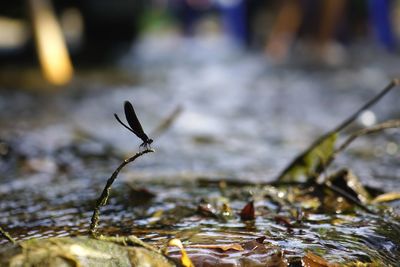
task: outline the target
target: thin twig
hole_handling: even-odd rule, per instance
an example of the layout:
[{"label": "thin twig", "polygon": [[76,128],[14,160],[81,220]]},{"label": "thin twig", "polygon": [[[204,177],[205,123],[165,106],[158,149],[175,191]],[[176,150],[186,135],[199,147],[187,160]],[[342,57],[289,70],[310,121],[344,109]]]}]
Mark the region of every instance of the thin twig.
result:
[{"label": "thin twig", "polygon": [[16,242],[14,238],[12,238],[12,236],[0,226],[0,234],[4,236],[6,239],[14,244],[16,244]]},{"label": "thin twig", "polygon": [[325,170],[329,167],[332,162],[336,159],[337,155],[346,149],[353,141],[359,137],[375,133],[382,131],[386,129],[396,128],[400,128],[400,120],[389,120],[364,129],[358,131],[349,136],[331,155],[326,161],[323,167],[317,174],[318,176]]},{"label": "thin twig", "polygon": [[131,162],[135,161],[137,158],[147,153],[154,152],[154,150],[152,149],[147,149],[145,150],[137,153],[133,156],[129,158],[124,160],[118,167],[107,181],[106,185],[103,190],[101,195],[98,199],[95,206],[91,220],[90,228],[89,232],[91,236],[95,237],[96,235],[96,229],[98,225],[100,213],[100,207],[106,205],[109,197],[111,187],[113,183],[117,177],[122,168],[124,167]]},{"label": "thin twig", "polygon": [[400,120],[391,120],[381,123],[377,124],[371,127],[363,129],[354,133],[345,140],[341,146],[337,149],[335,151],[332,155],[332,157],[333,157],[338,154],[344,150],[358,137],[382,131],[386,129],[395,128],[400,128]]},{"label": "thin twig", "polygon": [[306,150],[301,153],[281,172],[276,180],[278,181],[282,179],[292,167],[302,162],[305,156],[321,144],[328,138],[333,134],[338,133],[349,125],[364,111],[373,105],[392,89],[396,86],[400,85],[400,79],[394,79],[375,96],[354,113],[337,126],[332,130],[326,133],[320,137],[309,146]]},{"label": "thin twig", "polygon": [[163,119],[157,127],[151,132],[150,136],[154,137],[152,138],[156,138],[158,137],[170,128],[171,126],[180,115],[181,114],[183,109],[181,105],[178,105],[167,117]]},{"label": "thin twig", "polygon": [[386,87],[382,89],[379,93],[366,103],[358,110],[353,114],[331,131],[331,133],[338,132],[339,132],[345,128],[355,120],[362,112],[366,110],[377,102],[392,89],[396,86],[400,85],[400,79],[393,79]]}]

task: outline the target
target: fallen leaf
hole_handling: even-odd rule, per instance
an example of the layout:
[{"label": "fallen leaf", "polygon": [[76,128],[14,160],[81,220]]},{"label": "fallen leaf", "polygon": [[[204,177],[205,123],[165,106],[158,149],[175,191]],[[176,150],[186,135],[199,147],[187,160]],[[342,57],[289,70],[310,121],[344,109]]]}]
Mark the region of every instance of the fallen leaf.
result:
[{"label": "fallen leaf", "polygon": [[330,263],[321,257],[315,254],[310,251],[308,251],[304,257],[302,259],[302,266],[305,267],[338,267],[341,265]]},{"label": "fallen leaf", "polygon": [[170,246],[175,246],[179,248],[181,252],[181,262],[184,267],[195,267],[194,265],[188,256],[185,249],[184,248],[181,241],[178,239],[173,239],[168,242],[169,247]]},{"label": "fallen leaf", "polygon": [[239,251],[243,251],[244,249],[241,245],[237,243],[232,243],[234,244],[212,244],[208,245],[204,244],[205,245],[200,244],[196,245],[191,245],[187,247],[193,248],[197,248],[212,249],[219,249],[223,251],[234,250]]},{"label": "fallen leaf", "polygon": [[263,236],[258,238],[257,238],[253,240],[248,241],[244,243],[243,242],[243,247],[247,250],[252,251],[258,248],[265,248],[264,244],[263,243],[266,238],[267,237]]},{"label": "fallen leaf", "polygon": [[275,221],[279,224],[283,225],[289,228],[292,228],[293,226],[292,224],[287,217],[277,215],[277,216],[274,217]]},{"label": "fallen leaf", "polygon": [[249,201],[251,202],[247,203],[240,213],[240,216],[242,220],[254,220],[255,218],[254,202],[253,201]]}]

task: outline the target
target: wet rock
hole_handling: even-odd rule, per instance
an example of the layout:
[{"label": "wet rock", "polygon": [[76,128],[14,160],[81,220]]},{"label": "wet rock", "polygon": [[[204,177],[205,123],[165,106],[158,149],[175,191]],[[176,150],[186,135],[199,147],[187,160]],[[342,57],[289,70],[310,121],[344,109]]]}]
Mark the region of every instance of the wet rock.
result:
[{"label": "wet rock", "polygon": [[13,267],[26,266],[125,266],[134,266],[138,267],[151,266],[158,266],[166,267],[175,265],[162,255],[142,247],[135,247],[123,246],[112,242],[108,242],[85,237],[80,237],[76,238],[54,238],[39,240],[31,240],[20,243],[20,247],[15,247],[5,250],[0,253],[0,265]]}]

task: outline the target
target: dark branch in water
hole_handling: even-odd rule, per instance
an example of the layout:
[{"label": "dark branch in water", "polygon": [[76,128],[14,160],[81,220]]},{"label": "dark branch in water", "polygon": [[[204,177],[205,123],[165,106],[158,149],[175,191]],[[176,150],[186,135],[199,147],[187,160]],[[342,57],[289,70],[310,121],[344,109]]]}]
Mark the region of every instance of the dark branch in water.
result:
[{"label": "dark branch in water", "polygon": [[376,214],[375,213],[357,199],[340,188],[334,185],[329,182],[327,182],[323,184],[325,187],[329,189],[335,193],[339,195],[351,203],[359,207],[365,211],[372,214]]},{"label": "dark branch in water", "polygon": [[6,239],[14,244],[16,244],[16,240],[15,242],[14,238],[10,237],[12,236],[0,226],[0,235],[4,236]]},{"label": "dark branch in water", "polygon": [[[400,85],[400,79],[394,79],[374,97],[365,104],[358,110],[332,130],[328,132],[320,137],[314,142],[304,151],[295,158],[280,174],[276,180],[278,181],[283,179],[284,176],[291,171],[293,167],[303,162],[305,157],[312,151],[333,135],[340,132],[354,121],[362,112],[366,110],[373,105],[378,101],[392,89],[396,86]],[[327,168],[322,168],[325,169]]]},{"label": "dark branch in water", "polygon": [[135,161],[137,158],[147,153],[154,152],[154,150],[152,149],[147,149],[145,150],[137,153],[133,156],[129,158],[124,160],[118,167],[107,181],[106,185],[103,190],[101,195],[98,199],[95,206],[91,220],[91,222],[89,232],[91,236],[95,237],[96,235],[96,229],[98,225],[100,214],[100,207],[106,205],[110,194],[111,187],[113,183],[117,177],[122,168],[124,167],[131,162]]}]

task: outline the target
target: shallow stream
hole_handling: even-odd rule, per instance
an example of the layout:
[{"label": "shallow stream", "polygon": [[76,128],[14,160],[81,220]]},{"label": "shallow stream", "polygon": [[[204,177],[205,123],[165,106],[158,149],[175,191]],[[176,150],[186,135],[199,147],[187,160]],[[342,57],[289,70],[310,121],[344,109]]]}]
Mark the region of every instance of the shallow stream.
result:
[{"label": "shallow stream", "polygon": [[[179,105],[182,111],[170,128],[159,136],[155,136],[153,146],[156,152],[145,156],[126,168],[116,182],[109,205],[102,209],[101,231],[112,234],[135,234],[155,244],[180,233],[183,240],[194,243],[219,243],[240,242],[266,235],[266,242],[279,246],[290,256],[301,255],[305,248],[326,255],[326,259],[335,261],[380,259],[393,265],[400,256],[400,225],[396,216],[383,217],[359,213],[353,215],[341,214],[315,214],[308,218],[303,227],[290,233],[267,215],[259,215],[253,223],[242,222],[237,216],[223,223],[215,218],[201,219],[195,214],[196,206],[202,198],[221,195],[220,189],[209,185],[200,186],[195,180],[201,177],[216,181],[225,179],[259,183],[271,182],[293,157],[320,135],[334,127],[385,86],[397,73],[398,57],[380,52],[370,60],[370,48],[354,49],[348,63],[339,68],[307,65],[296,63],[274,67],[260,54],[242,52],[216,38],[183,40],[170,37],[158,40],[147,37],[113,69],[80,71],[71,86],[53,94],[20,89],[26,85],[8,83],[0,92],[0,223],[16,240],[86,234],[94,202],[99,195],[106,181],[122,159],[138,151],[140,141],[115,121],[113,113],[123,114],[123,102],[128,99],[132,102],[146,132],[150,133]],[[353,170],[364,184],[387,191],[400,190],[400,131],[393,130],[380,134],[362,138],[354,143],[347,152],[339,157],[331,171],[338,167],[347,167]],[[399,118],[400,91],[397,87],[351,128],[356,129],[371,122]],[[188,215],[168,226],[160,227],[154,213],[160,210],[165,213],[178,209]],[[155,194],[155,198],[142,203],[133,187],[137,183]],[[246,204],[246,200],[231,198],[229,202],[236,213]],[[269,206],[261,200],[255,206]]]}]

